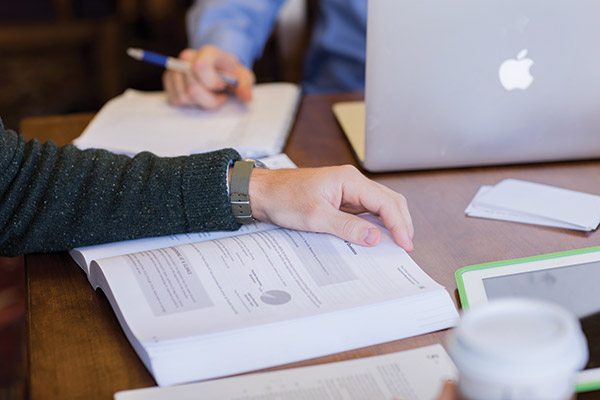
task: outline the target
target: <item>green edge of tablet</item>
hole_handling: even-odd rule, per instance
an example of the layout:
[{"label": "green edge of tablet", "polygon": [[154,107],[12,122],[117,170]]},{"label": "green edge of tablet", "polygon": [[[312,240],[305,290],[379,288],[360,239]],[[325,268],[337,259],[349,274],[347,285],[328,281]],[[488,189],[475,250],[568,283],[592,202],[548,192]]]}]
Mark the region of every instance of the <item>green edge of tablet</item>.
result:
[{"label": "green edge of tablet", "polygon": [[[521,258],[497,261],[462,267],[455,272],[455,278],[457,283],[457,287],[462,308],[467,310],[469,307],[468,300],[466,294],[462,275],[466,272],[476,270],[529,262],[549,259],[587,253],[596,252],[600,251],[600,246],[586,248],[552,253],[551,253]],[[600,382],[589,382],[587,383],[577,384],[576,389],[577,392],[586,392],[600,389]]]}]

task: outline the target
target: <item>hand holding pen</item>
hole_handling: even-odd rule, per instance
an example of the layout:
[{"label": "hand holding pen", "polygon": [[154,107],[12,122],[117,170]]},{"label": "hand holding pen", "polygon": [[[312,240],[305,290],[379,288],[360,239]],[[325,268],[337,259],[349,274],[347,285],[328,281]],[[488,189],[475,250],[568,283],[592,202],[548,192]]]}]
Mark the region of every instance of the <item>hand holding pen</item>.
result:
[{"label": "hand holding pen", "polygon": [[208,109],[215,109],[222,105],[227,99],[227,93],[231,93],[244,102],[250,101],[252,97],[252,87],[255,81],[254,73],[241,64],[236,57],[213,46],[204,46],[199,50],[187,49],[181,52],[179,58],[169,57],[139,49],[128,49],[128,54],[134,58],[162,66],[167,69],[163,75],[163,83],[169,102],[179,106],[197,106]]}]

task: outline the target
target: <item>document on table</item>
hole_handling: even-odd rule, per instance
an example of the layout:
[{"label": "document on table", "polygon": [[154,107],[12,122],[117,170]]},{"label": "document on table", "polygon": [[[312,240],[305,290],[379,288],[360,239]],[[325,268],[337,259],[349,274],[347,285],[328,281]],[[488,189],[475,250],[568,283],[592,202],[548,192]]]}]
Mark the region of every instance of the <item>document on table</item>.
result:
[{"label": "document on table", "polygon": [[493,186],[482,186],[464,212],[469,216],[517,222],[585,231],[591,231],[596,229],[600,222],[600,196],[592,194],[570,190],[558,187],[514,179],[506,179]]},{"label": "document on table", "polygon": [[169,104],[164,91],[146,92],[130,89],[106,103],[81,135],[73,143],[81,148],[102,148],[118,153],[133,155],[143,151],[150,151],[157,155],[166,157],[205,152],[230,147],[235,148],[244,157],[258,158],[281,153],[293,123],[301,92],[297,85],[283,82],[257,84],[253,90],[253,100],[246,104],[231,98],[218,110],[205,110],[195,107],[176,107]]},{"label": "document on table", "polygon": [[440,392],[444,381],[457,379],[456,369],[443,347],[438,344],[401,352],[352,360],[272,372],[260,373],[177,386],[148,388],[118,392],[114,395],[115,400],[159,400],[176,399],[180,400],[211,399],[234,400],[277,399],[309,399],[318,400],[341,399],[357,399],[384,400],[397,399],[430,400],[436,399]]},{"label": "document on table", "polygon": [[[458,318],[455,306],[447,290],[428,276],[392,238],[382,225],[382,241],[375,247],[357,246],[330,235],[279,228],[110,257],[95,259],[90,264],[88,278],[92,287],[103,289],[129,341],[159,385],[168,386],[233,375],[401,339],[454,326]],[[374,215],[360,215],[376,224],[382,224]]]}]

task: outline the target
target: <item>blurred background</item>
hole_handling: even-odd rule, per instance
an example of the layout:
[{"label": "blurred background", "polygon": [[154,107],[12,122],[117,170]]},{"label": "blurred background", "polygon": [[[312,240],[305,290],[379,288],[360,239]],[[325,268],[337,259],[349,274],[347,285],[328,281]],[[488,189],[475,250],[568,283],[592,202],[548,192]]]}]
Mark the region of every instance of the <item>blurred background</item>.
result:
[{"label": "blurred background", "polygon": [[[192,1],[186,0],[0,0],[0,115],[6,127],[18,131],[21,122],[24,118],[97,111],[109,99],[129,88],[144,90],[161,90],[162,69],[126,57],[126,47],[139,47],[175,56],[186,47],[185,14]],[[0,399],[26,399],[26,345],[24,341],[25,321],[25,281],[23,257],[0,258]],[[314,11],[314,0],[288,0],[280,14],[274,33],[267,45],[263,56],[254,67],[258,82],[281,80],[299,82],[301,75],[301,61]]]},{"label": "blurred background", "polygon": [[[21,119],[27,117],[97,110],[107,100],[129,87],[144,90],[156,90],[161,88],[161,68],[136,61],[127,57],[124,50],[128,47],[139,47],[176,56],[186,45],[185,14],[192,0],[0,0],[0,113],[7,127],[17,129]],[[305,25],[309,11],[303,0],[289,0],[280,16],[276,32],[267,45],[262,59],[257,62],[255,69],[259,81],[285,80],[299,81],[302,53],[306,37]]]}]

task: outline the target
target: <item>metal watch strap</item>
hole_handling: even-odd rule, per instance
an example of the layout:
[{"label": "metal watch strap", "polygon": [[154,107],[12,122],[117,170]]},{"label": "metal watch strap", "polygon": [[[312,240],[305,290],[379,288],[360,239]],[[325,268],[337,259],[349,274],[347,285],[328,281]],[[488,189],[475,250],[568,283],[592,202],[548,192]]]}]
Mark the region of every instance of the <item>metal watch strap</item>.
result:
[{"label": "metal watch strap", "polygon": [[230,201],[235,221],[241,224],[248,224],[254,221],[250,204],[249,193],[249,184],[252,171],[255,166],[264,168],[265,167],[263,163],[259,161],[251,159],[243,159],[235,162],[233,167],[230,184]]}]

